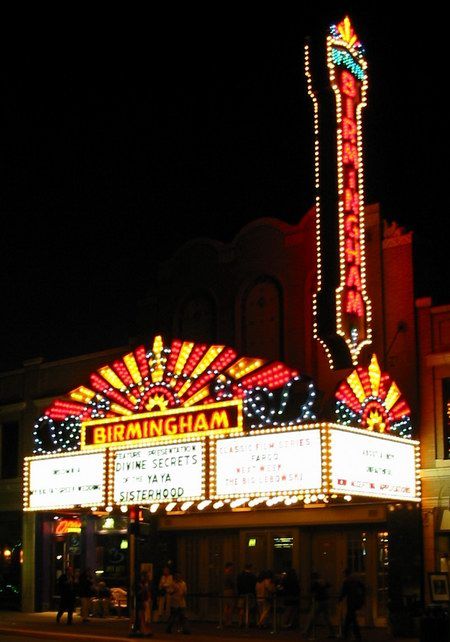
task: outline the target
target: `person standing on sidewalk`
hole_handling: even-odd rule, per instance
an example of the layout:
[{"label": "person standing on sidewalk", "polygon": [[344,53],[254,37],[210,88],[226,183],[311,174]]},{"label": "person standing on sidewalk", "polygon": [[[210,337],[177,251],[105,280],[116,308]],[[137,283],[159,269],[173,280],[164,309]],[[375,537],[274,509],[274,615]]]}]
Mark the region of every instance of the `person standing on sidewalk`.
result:
[{"label": "person standing on sidewalk", "polygon": [[232,624],[234,611],[236,604],[236,581],[233,562],[227,562],[224,568],[222,584],[223,606],[223,625],[229,628]]},{"label": "person standing on sidewalk", "polygon": [[329,594],[330,584],[316,572],[311,573],[311,606],[307,625],[304,632],[305,638],[314,639],[315,635],[315,629],[318,624],[322,622],[328,629],[329,633],[329,637],[334,637],[334,630],[330,620],[329,609]]},{"label": "person standing on sidewalk", "polygon": [[59,591],[60,597],[59,607],[56,618],[56,621],[59,625],[63,613],[67,611],[67,625],[72,625],[73,617],[73,613],[75,609],[75,589],[73,569],[71,566],[67,566],[65,573],[58,578],[57,585]]},{"label": "person standing on sidewalk", "polygon": [[83,623],[87,623],[89,621],[92,599],[95,595],[95,587],[93,574],[90,568],[86,568],[79,576],[78,591],[81,606],[80,613]]},{"label": "person standing on sidewalk", "polygon": [[351,573],[349,569],[344,570],[345,577],[338,602],[342,602],[346,598],[347,605],[346,614],[343,627],[343,638],[347,639],[351,627],[356,641],[361,641],[361,633],[357,619],[357,611],[362,608],[365,602],[365,586],[356,576]]},{"label": "person standing on sidewalk", "polygon": [[[255,614],[256,596],[255,590],[257,578],[253,571],[252,564],[248,563],[245,566],[242,572],[238,574],[236,582],[238,598],[238,615],[239,627],[242,628],[253,619]],[[248,617],[248,622],[246,621]]]},{"label": "person standing on sidewalk", "polygon": [[145,637],[152,637],[153,635],[151,628],[151,602],[152,600],[149,577],[147,571],[142,571],[141,574],[136,596],[136,604],[137,616],[136,620],[138,624],[140,634]]},{"label": "person standing on sidewalk", "polygon": [[173,625],[180,626],[184,634],[190,634],[188,623],[185,612],[186,610],[186,601],[187,587],[186,583],[182,578],[181,573],[177,572],[174,575],[174,580],[170,589],[169,590],[171,596],[170,609],[170,616],[167,625],[166,632],[171,634]]},{"label": "person standing on sidewalk", "polygon": [[165,566],[158,584],[157,603],[158,608],[157,612],[158,620],[161,621],[167,620],[170,615],[170,592],[174,579],[169,567]]}]

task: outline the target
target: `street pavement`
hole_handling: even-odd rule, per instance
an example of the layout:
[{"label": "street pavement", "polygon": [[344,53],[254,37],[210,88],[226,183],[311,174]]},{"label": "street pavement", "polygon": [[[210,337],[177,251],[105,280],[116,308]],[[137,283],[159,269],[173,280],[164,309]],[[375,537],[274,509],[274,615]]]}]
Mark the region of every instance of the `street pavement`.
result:
[{"label": "street pavement", "polygon": [[[27,613],[12,611],[0,611],[0,642],[8,642],[8,637],[12,640],[20,637],[28,639],[80,641],[105,642],[109,640],[116,642],[130,639],[130,623],[127,617],[90,618],[88,623],[83,623],[78,615],[74,615],[73,626],[66,626],[66,615],[63,616],[62,623],[56,624],[56,612],[34,613]],[[216,641],[225,642],[235,642],[240,640],[265,641],[277,639],[281,642],[299,642],[304,639],[301,635],[299,630],[282,630],[276,633],[268,629],[262,631],[257,629],[241,630],[236,626],[224,629],[217,628],[217,623],[190,622],[191,634],[190,638],[202,642]],[[385,629],[363,629],[363,642],[393,642],[397,639],[401,642],[419,642],[417,638],[395,638]],[[153,628],[154,638],[165,640],[184,638],[181,633],[166,634],[164,623],[154,623]],[[327,631],[324,629],[317,632],[316,641],[321,642],[327,640]]]}]

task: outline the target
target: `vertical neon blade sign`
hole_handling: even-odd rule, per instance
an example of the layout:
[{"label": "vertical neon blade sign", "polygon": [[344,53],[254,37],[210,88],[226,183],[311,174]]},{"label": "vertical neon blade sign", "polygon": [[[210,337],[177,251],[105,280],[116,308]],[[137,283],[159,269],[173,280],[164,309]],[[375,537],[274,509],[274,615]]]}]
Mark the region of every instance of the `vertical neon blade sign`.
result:
[{"label": "vertical neon blade sign", "polygon": [[[332,26],[326,44],[327,80],[313,89],[310,65],[310,50],[306,46],[306,74],[308,82],[308,91],[314,106],[317,239],[317,290],[314,303],[314,334],[324,347],[332,367],[341,368],[356,364],[362,347],[371,343],[371,305],[366,293],[363,172],[362,153],[362,110],[366,103],[367,81],[367,64],[363,56],[362,48],[347,16],[341,23]],[[330,159],[322,159],[327,152],[335,157],[336,166],[331,168]],[[334,95],[334,101],[331,108],[330,86]]]}]

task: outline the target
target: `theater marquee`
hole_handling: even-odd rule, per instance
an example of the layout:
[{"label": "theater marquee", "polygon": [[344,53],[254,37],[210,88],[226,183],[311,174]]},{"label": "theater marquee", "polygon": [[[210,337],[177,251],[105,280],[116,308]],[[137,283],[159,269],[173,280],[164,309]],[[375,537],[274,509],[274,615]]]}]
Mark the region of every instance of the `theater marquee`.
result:
[{"label": "theater marquee", "polygon": [[72,390],[65,398],[54,400],[35,424],[35,456],[24,458],[24,511],[72,510],[84,507],[108,512],[131,505],[148,505],[153,513],[161,509],[180,515],[187,510],[238,510],[267,506],[340,502],[355,496],[392,500],[420,501],[419,444],[411,440],[410,409],[396,383],[380,367],[375,354],[367,367],[357,366],[336,390],[336,423],[317,421],[314,406],[316,394],[313,383],[284,364],[251,357],[240,357],[229,347],[218,345],[210,346],[175,340],[168,347],[158,335],[149,349],[143,346],[91,374],[90,383]]},{"label": "theater marquee", "polygon": [[361,496],[414,501],[420,492],[416,466],[417,460],[416,453],[419,442],[352,429],[331,429],[330,433],[331,457],[331,491]]},{"label": "theater marquee", "polygon": [[77,506],[99,506],[104,505],[106,498],[105,468],[106,462],[106,454],[97,452],[80,454],[48,457],[26,458],[24,466],[24,510],[38,510],[71,508]]},{"label": "theater marquee", "polygon": [[277,433],[271,432],[263,434],[227,439],[220,439],[212,441],[211,461],[215,461],[215,474],[211,490],[213,496],[219,498],[265,495],[269,496],[287,492],[320,492],[322,485],[321,454],[321,435],[319,429],[308,429]]},{"label": "theater marquee", "polygon": [[113,486],[110,490],[111,503],[123,505],[141,503],[195,500],[204,499],[205,489],[205,482],[204,443],[200,441],[192,442],[186,441],[182,443],[168,443],[164,445],[132,449],[120,449],[114,452],[110,464],[111,477],[113,481]]},{"label": "theater marquee", "polygon": [[133,415],[129,417],[111,418],[88,421],[82,424],[81,439],[81,448],[108,446],[126,443],[133,443],[161,438],[170,438],[191,437],[196,434],[219,433],[224,432],[228,433],[242,431],[242,401],[227,401],[203,406],[197,406],[191,409],[187,408]]}]

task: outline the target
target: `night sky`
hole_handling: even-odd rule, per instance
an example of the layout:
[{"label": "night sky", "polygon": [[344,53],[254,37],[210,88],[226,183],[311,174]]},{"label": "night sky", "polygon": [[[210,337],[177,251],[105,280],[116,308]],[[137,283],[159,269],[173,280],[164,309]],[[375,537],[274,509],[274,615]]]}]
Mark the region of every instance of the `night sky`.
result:
[{"label": "night sky", "polygon": [[444,21],[429,14],[389,15],[387,3],[366,3],[314,2],[314,9],[278,10],[242,15],[242,5],[218,4],[178,14],[175,4],[164,17],[133,13],[95,17],[82,15],[60,20],[60,29],[44,25],[26,32],[20,23],[2,25],[0,73],[0,158],[1,272],[0,371],[21,365],[24,359],[40,356],[51,359],[122,345],[135,333],[136,302],[144,297],[158,261],[170,256],[181,242],[203,235],[228,242],[249,221],[268,215],[295,224],[313,203],[312,112],[304,78],[303,49],[305,36],[324,37],[328,26],[349,14],[366,51],[369,67],[369,103],[364,113],[366,203],[380,202],[384,217],[414,231],[416,254],[416,295],[432,295],[435,303],[448,302],[447,211],[444,189],[443,145],[448,138],[448,115],[444,113]]}]

